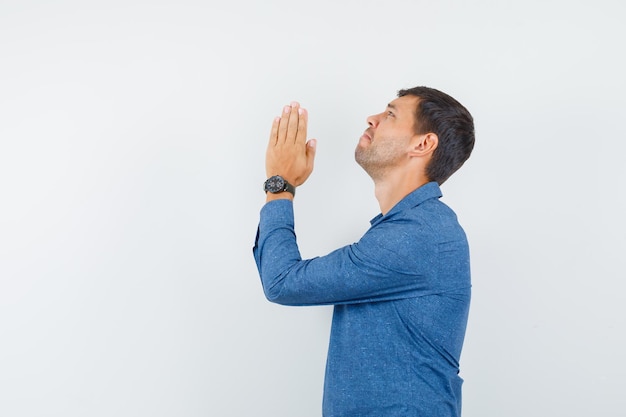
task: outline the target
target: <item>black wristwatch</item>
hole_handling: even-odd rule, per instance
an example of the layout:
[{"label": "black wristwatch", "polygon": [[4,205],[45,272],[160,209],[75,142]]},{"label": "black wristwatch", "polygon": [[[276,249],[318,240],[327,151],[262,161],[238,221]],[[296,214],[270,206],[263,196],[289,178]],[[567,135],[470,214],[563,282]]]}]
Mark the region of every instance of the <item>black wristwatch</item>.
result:
[{"label": "black wristwatch", "polygon": [[275,175],[266,180],[264,184],[264,192],[278,193],[286,191],[290,193],[295,196],[295,187],[287,182],[284,178],[278,175]]}]

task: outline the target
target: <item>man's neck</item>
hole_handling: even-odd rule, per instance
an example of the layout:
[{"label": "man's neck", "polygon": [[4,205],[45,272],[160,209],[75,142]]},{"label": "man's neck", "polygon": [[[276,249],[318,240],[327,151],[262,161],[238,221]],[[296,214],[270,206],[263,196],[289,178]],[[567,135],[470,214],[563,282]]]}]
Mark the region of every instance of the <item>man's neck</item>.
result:
[{"label": "man's neck", "polygon": [[386,176],[384,179],[375,180],[375,196],[379,203],[381,213],[384,215],[390,211],[396,204],[409,194],[429,181],[425,176],[415,175],[408,175],[405,173],[397,172]]}]

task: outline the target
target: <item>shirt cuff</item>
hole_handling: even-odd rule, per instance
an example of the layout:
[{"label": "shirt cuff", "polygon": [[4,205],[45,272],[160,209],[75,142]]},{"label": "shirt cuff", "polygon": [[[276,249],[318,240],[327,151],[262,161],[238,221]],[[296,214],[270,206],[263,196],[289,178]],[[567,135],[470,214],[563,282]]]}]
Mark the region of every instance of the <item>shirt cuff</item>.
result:
[{"label": "shirt cuff", "polygon": [[261,233],[268,231],[277,226],[288,226],[292,228],[294,227],[294,218],[293,201],[286,199],[279,199],[267,203],[261,208],[259,227]]}]

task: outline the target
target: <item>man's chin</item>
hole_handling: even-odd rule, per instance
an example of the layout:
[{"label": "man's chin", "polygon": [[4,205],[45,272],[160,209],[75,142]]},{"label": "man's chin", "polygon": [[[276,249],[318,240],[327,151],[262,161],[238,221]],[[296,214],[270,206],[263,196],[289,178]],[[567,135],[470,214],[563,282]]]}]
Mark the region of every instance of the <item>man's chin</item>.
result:
[{"label": "man's chin", "polygon": [[368,162],[367,158],[365,154],[365,149],[359,144],[355,150],[355,160],[359,166],[361,166],[367,172]]}]

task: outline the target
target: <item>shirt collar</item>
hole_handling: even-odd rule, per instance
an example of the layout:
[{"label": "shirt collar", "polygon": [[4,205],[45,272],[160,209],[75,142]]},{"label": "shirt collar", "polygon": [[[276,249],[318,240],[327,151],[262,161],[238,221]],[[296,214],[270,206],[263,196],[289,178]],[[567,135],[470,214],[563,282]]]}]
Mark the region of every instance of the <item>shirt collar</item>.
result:
[{"label": "shirt collar", "polygon": [[442,192],[437,182],[430,182],[421,186],[407,195],[400,201],[385,215],[379,214],[370,221],[371,227],[383,220],[395,214],[414,207],[429,199],[442,197]]}]

